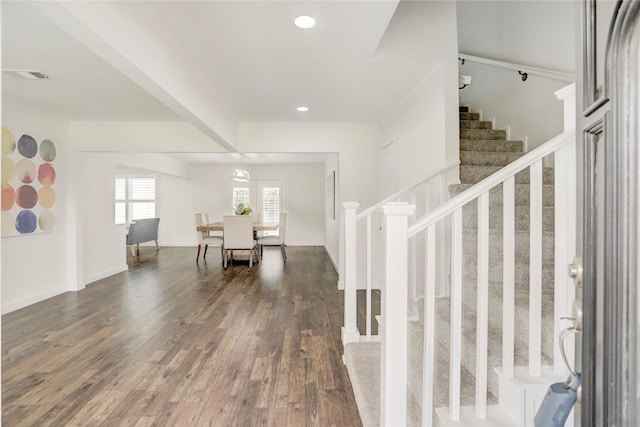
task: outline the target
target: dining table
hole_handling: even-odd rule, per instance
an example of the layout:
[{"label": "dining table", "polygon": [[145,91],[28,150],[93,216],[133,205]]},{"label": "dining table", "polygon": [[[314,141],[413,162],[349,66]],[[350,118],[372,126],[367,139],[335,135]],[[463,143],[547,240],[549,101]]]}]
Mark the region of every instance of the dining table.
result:
[{"label": "dining table", "polygon": [[[278,229],[280,223],[274,222],[261,222],[259,223],[254,223],[253,228],[254,232],[263,231],[273,231]],[[203,225],[197,226],[197,231],[224,231],[223,222],[214,222]]]}]

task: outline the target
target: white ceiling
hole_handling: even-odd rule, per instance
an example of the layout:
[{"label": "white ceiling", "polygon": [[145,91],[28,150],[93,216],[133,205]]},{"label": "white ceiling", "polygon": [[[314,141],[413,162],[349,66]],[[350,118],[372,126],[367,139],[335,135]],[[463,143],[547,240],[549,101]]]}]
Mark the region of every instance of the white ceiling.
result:
[{"label": "white ceiling", "polygon": [[[420,53],[421,43],[414,32],[403,39],[401,31],[392,32],[396,43],[405,46],[395,54],[376,51],[385,38],[385,33],[396,11],[397,1],[166,1],[144,2],[146,7],[153,7],[161,25],[165,32],[173,36],[202,74],[217,91],[238,121],[379,122],[423,76],[428,63]],[[97,46],[86,46],[87,40],[76,40],[51,21],[46,2],[6,2],[2,3],[2,69],[38,69],[52,78],[45,81],[26,81],[3,72],[3,96],[40,105],[72,120],[181,120],[179,116],[91,50]],[[318,23],[314,29],[302,30],[294,26],[293,19],[300,14],[313,15]],[[140,2],[122,2],[117,6],[126,12],[130,7],[132,17],[139,10]],[[301,115],[294,108],[302,104],[310,106],[310,111]],[[403,22],[391,22],[399,29]]]},{"label": "white ceiling", "polygon": [[320,153],[244,153],[242,159],[240,153],[164,153],[164,154],[181,160],[190,164],[244,164],[248,165],[255,164],[324,164],[330,154]]},{"label": "white ceiling", "polygon": [[[90,2],[80,6],[116,10],[129,21],[135,20],[146,31],[163,31],[155,40],[172,41],[162,46],[172,65],[196,71],[193,82],[207,82],[220,97],[234,122],[380,122],[425,75],[429,65],[420,38],[420,29],[407,23],[406,16],[417,13],[408,9],[412,2],[400,3],[396,0],[368,1],[263,1],[168,1]],[[106,39],[101,40],[96,28],[79,20],[74,28],[59,17],[66,3],[2,1],[2,70],[21,69],[37,70],[49,76],[49,80],[27,80],[5,71],[2,76],[2,97],[22,104],[35,105],[68,121],[190,121],[202,130],[192,118],[155,91],[149,92],[139,85],[139,74],[126,75],[122,62],[109,63],[105,54]],[[323,163],[327,155],[273,154],[248,156],[246,163]],[[219,154],[174,154],[185,162],[234,163],[236,158]],[[305,31],[294,26],[293,19],[302,14],[314,16],[317,26]],[[307,105],[311,111],[304,113],[294,111],[298,105]],[[118,29],[118,22],[108,22],[113,27]],[[167,46],[180,46],[180,52]]]}]

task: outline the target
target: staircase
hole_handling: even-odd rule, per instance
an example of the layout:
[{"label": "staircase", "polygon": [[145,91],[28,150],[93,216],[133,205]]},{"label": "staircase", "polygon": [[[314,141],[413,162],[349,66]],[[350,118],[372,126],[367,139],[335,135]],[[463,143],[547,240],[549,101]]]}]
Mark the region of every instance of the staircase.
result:
[{"label": "staircase", "polygon": [[[492,121],[479,121],[479,114],[469,112],[467,107],[460,107],[460,184],[453,184],[449,187],[451,198],[456,196],[525,154],[522,141],[506,141],[506,131],[492,129]],[[502,338],[503,234],[503,192],[501,185],[491,191],[489,196],[488,351],[488,403],[497,403],[499,394],[498,376],[493,369],[501,367]],[[527,346],[529,309],[529,237],[530,193],[529,174],[527,169],[517,174],[515,180],[515,302],[514,309],[515,341],[514,358],[516,366],[525,366],[528,362]],[[477,337],[476,333],[478,234],[477,201],[472,201],[462,208],[463,235],[462,326],[462,367],[475,377],[476,366],[475,351]],[[543,196],[542,323],[542,331],[553,331],[554,266],[553,262],[554,232],[554,201],[553,168],[545,168],[543,172]],[[436,340],[444,349],[449,350],[450,298],[439,298],[436,302]],[[552,364],[554,339],[550,332],[542,336],[542,364],[548,365]],[[474,394],[472,381],[461,393],[467,396]],[[444,424],[450,425],[446,411],[437,411]],[[506,415],[494,407],[491,414],[501,417]]]},{"label": "staircase", "polygon": [[[553,339],[565,324],[558,319],[569,312],[570,296],[560,291],[564,285],[560,271],[575,241],[565,231],[572,216],[565,204],[556,212],[553,205],[570,197],[572,178],[542,165],[554,161],[570,171],[575,158],[575,132],[569,129],[530,153],[523,153],[523,141],[506,141],[506,131],[492,129],[492,124],[461,106],[460,113],[460,183],[449,185],[450,200],[419,218],[412,217],[413,207],[383,204],[366,211],[381,209],[385,212],[379,234],[385,243],[381,257],[385,277],[381,279],[382,314],[375,318],[380,321],[380,336],[358,335],[358,329],[348,313],[356,291],[350,290],[354,272],[345,263],[345,325],[343,329],[344,359],[350,374],[364,425],[423,425],[456,426],[494,425],[529,426],[549,384],[565,378]],[[356,240],[356,209],[355,205],[345,206],[346,260],[356,260],[351,242]],[[410,304],[417,295],[418,319],[407,321],[408,309],[402,292],[406,292]],[[406,273],[417,265],[424,270],[424,283],[414,285],[415,273]],[[450,264],[440,264],[441,254],[450,250],[453,255]],[[443,296],[435,296],[444,279],[449,293]],[[566,111],[574,106],[575,100],[568,95],[564,99]],[[367,215],[367,240],[372,241],[371,219]],[[371,319],[379,313],[372,312],[368,290],[366,301]],[[559,235],[554,234],[556,222],[561,226]],[[371,247],[368,243],[367,260],[371,259]],[[416,247],[422,247],[424,252],[416,256]],[[408,197],[415,205],[416,195]],[[380,389],[381,378],[387,386]],[[397,249],[407,247],[407,254]],[[422,291],[410,290],[415,285]]]}]

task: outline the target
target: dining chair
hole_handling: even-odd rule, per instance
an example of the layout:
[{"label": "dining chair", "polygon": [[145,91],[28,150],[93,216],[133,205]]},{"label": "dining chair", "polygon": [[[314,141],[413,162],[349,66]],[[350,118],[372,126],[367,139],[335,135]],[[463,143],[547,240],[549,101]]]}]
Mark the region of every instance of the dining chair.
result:
[{"label": "dining chair", "polygon": [[226,214],[223,218],[223,237],[224,251],[223,264],[226,269],[228,262],[233,260],[233,250],[249,250],[249,266],[253,267],[253,260],[256,256],[257,244],[253,237],[253,217],[249,215],[244,216],[242,215],[236,216]]},{"label": "dining chair", "polygon": [[[202,245],[206,246],[205,247],[203,257],[205,260],[207,251],[209,245],[220,246],[221,250],[221,255],[224,261],[224,242],[222,236],[215,236],[211,235],[209,231],[197,231],[198,241],[198,247],[197,252],[196,261],[198,261]],[[196,222],[196,226],[207,225],[208,223],[208,218],[206,213],[195,213]]]},{"label": "dining chair", "polygon": [[286,262],[287,258],[285,247],[286,246],[285,241],[286,232],[287,224],[287,213],[280,213],[280,220],[278,230],[278,235],[271,235],[260,237],[258,240],[258,244],[260,248],[260,254],[262,257],[262,246],[267,245],[280,246],[283,259],[284,262]]}]

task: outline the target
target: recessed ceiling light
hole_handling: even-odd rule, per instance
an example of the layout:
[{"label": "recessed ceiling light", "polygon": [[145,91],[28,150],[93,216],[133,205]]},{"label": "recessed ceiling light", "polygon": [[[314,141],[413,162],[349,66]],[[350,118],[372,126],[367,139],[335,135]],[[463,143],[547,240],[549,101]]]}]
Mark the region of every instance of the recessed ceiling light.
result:
[{"label": "recessed ceiling light", "polygon": [[313,17],[309,16],[298,16],[294,21],[296,26],[303,29],[307,29],[311,28],[315,26],[315,20]]},{"label": "recessed ceiling light", "polygon": [[300,106],[295,109],[299,112],[306,112],[310,109],[308,107],[304,106]]}]

